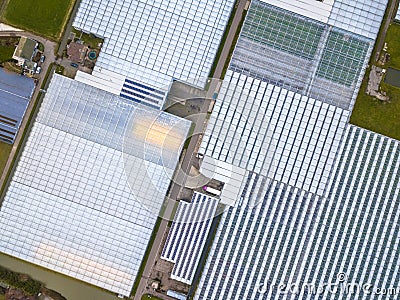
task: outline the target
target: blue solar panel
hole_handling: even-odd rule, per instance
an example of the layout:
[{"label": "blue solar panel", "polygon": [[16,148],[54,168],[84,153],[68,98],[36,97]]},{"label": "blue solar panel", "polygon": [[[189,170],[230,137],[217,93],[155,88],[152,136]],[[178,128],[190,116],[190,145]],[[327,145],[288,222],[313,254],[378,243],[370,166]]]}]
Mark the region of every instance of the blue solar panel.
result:
[{"label": "blue solar panel", "polygon": [[154,109],[159,109],[159,107],[154,105],[152,105],[146,102],[141,101],[135,98],[124,94],[120,94],[120,96],[126,99],[132,100],[137,103],[143,104],[149,107],[156,108]]},{"label": "blue solar panel", "polygon": [[141,93],[147,95],[151,95],[151,96],[160,100],[163,100],[163,97],[162,97],[155,95],[152,93],[148,91],[146,91],[142,89],[136,88],[131,85],[125,83],[123,86],[131,90],[133,90]]},{"label": "blue solar panel", "polygon": [[142,88],[147,89],[151,91],[155,92],[161,95],[164,95],[165,93],[156,89],[153,88],[145,85],[143,84],[141,84],[132,80],[126,79],[125,82],[136,85],[137,86]]},{"label": "blue solar panel", "polygon": [[0,140],[10,143],[13,143],[26,110],[35,87],[34,82],[32,79],[13,73],[4,71],[3,69],[0,69]]}]

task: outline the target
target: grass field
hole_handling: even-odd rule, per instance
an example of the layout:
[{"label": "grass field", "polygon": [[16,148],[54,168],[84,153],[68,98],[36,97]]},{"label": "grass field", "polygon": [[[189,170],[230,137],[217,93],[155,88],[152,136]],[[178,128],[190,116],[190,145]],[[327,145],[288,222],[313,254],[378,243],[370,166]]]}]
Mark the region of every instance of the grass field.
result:
[{"label": "grass field", "polygon": [[391,103],[384,103],[370,96],[366,95],[365,90],[365,85],[362,86],[356,102],[351,116],[350,123],[370,130],[396,139],[400,140],[400,89],[382,83],[381,85],[383,89],[387,91],[391,97]]},{"label": "grass field", "polygon": [[3,172],[5,165],[7,161],[12,148],[12,145],[2,142],[0,142],[0,177]]},{"label": "grass field", "polygon": [[63,31],[63,29],[67,22],[75,0],[38,0],[34,1],[18,0],[9,0],[6,10],[3,17],[5,22],[9,24],[46,37],[53,40],[59,40]]},{"label": "grass field", "polygon": [[19,38],[11,37],[4,37],[0,38],[0,63],[2,63],[6,61],[11,59],[15,49],[16,44],[18,44],[19,40]]},{"label": "grass field", "polygon": [[2,63],[12,58],[13,52],[14,54],[15,47],[5,46],[0,46],[0,63]]},{"label": "grass field", "polygon": [[[350,123],[370,130],[396,139],[400,140],[400,88],[397,88],[382,82],[381,85],[382,90],[387,92],[390,98],[390,102],[386,103],[365,94],[369,71],[366,74],[357,99],[350,119]],[[385,40],[388,45],[388,51],[391,56],[390,60],[383,68],[392,67],[400,70],[400,39],[398,38],[400,35],[400,24],[392,23],[389,27]]]}]

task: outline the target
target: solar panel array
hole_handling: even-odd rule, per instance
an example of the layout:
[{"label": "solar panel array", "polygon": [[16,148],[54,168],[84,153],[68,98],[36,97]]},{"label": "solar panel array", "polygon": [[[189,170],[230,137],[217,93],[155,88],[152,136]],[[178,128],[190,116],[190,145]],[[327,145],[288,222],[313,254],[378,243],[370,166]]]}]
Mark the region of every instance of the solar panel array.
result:
[{"label": "solar panel array", "polygon": [[161,87],[169,84],[173,78],[192,83],[202,87],[205,83],[208,76],[234,2],[233,0],[199,0],[185,1],[171,0],[167,1],[155,0],[128,1],[124,0],[102,1],[82,0],[73,26],[86,32],[90,32],[105,39],[96,66],[107,69],[145,83]]},{"label": "solar panel array", "polygon": [[180,201],[174,219],[161,255],[161,258],[175,264],[171,274],[171,278],[185,283],[191,285],[194,276],[209,232],[214,218],[219,200],[201,193],[195,192],[190,203]]},{"label": "solar panel array", "polygon": [[161,108],[164,102],[167,92],[164,90],[157,89],[147,85],[141,83],[132,79],[127,78],[124,83],[120,95],[121,97],[132,100],[137,103],[140,103],[157,109]]},{"label": "solar panel array", "polygon": [[[223,213],[216,235],[195,293],[194,299],[383,299],[386,295],[373,293],[378,288],[397,288],[400,283],[399,260],[400,142],[346,123],[351,109],[373,41],[365,37],[317,22],[259,1],[253,0],[203,140],[200,152],[208,157],[225,161],[248,170],[238,201]],[[343,102],[329,100],[304,92],[322,75],[328,82],[345,85],[349,75],[354,78],[350,93],[342,94]],[[307,289],[311,283],[318,288],[327,283],[336,282],[339,274],[344,274],[344,283],[372,284],[371,294],[360,292],[351,294],[333,293],[327,288],[317,292]],[[297,80],[298,88],[289,83],[304,75],[302,66],[310,57],[314,72],[313,80]],[[338,72],[340,64],[351,65],[350,56],[363,66],[352,74]],[[357,0],[353,6],[366,9],[375,7],[381,11],[371,13],[382,17],[384,6],[373,1],[363,7],[363,0]],[[327,45],[314,47],[309,41],[323,39]],[[361,28],[366,21],[361,16],[354,28]],[[271,52],[275,60],[265,60]],[[335,1],[338,8],[343,1]],[[294,285],[300,289],[288,289]],[[333,67],[325,70],[322,66]]]},{"label": "solar panel array", "polygon": [[[112,94],[55,74],[51,82],[6,194],[0,213],[0,251],[120,294],[129,296],[157,217],[156,213],[160,208],[170,181],[168,173],[173,173],[179,153],[172,155],[168,148],[162,155],[150,142],[148,152],[140,154],[140,140],[143,136],[138,128],[146,126],[142,121],[143,117],[159,116],[155,123],[173,133],[173,126],[177,125],[175,138],[188,132],[191,123],[171,115],[138,105]],[[126,136],[125,131],[131,123],[135,134]],[[142,164],[148,166],[149,174],[143,174]],[[132,147],[124,148],[125,136]],[[177,142],[177,150],[184,141],[184,137]]]}]

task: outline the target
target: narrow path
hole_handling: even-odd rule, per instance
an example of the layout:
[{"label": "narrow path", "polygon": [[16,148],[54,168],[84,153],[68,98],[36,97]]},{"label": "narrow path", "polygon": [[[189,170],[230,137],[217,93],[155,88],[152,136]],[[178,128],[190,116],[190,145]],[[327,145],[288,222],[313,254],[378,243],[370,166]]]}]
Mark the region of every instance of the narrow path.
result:
[{"label": "narrow path", "polygon": [[[164,236],[166,233],[169,217],[162,219],[150,252],[149,256],[134,297],[135,300],[141,300],[142,295],[149,292],[149,288],[147,285],[147,281],[155,264],[162,246],[161,244]],[[239,26],[241,22],[243,13],[246,7],[248,0],[238,0],[237,9],[226,39],[214,73],[214,78],[220,78],[227,60]],[[200,134],[192,137],[182,162],[182,168],[188,175],[194,154],[194,153],[200,138]],[[183,187],[173,182],[169,195],[170,199],[178,200],[180,194]],[[200,126],[204,127],[205,117],[203,118],[199,118],[196,123],[196,127]],[[206,101],[201,109],[201,112],[206,113],[210,102]],[[216,90],[219,85],[217,81],[213,81],[210,90]],[[194,132],[200,132],[197,128]],[[171,211],[168,207],[165,211]],[[163,298],[167,299],[167,295]]]},{"label": "narrow path", "polygon": [[232,22],[226,39],[223,46],[223,49],[220,55],[219,60],[214,73],[214,78],[221,79],[222,73],[226,62],[229,58],[230,51],[236,35],[238,29],[241,22],[243,13],[246,7],[248,0],[237,0],[237,9],[234,18]]}]

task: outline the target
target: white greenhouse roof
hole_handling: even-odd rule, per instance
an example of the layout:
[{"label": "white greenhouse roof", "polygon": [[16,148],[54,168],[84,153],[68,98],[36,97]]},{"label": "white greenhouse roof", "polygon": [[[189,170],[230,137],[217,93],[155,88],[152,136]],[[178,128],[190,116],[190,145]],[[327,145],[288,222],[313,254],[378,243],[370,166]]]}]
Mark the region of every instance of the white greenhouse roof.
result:
[{"label": "white greenhouse roof", "polygon": [[[373,289],[381,287],[395,288],[398,284],[399,265],[400,179],[400,142],[388,138],[348,124],[344,136],[345,142],[341,144],[337,161],[327,188],[326,196],[322,197],[272,179],[267,179],[266,184],[267,190],[260,199],[261,204],[249,210],[246,203],[229,209],[223,214],[211,249],[195,294],[194,299],[276,299],[284,293],[290,299],[308,299],[314,295],[308,289],[291,292],[273,287],[273,283],[298,284],[301,288],[303,283],[313,283],[317,287],[334,278],[340,273],[346,274],[347,282],[370,282]],[[328,289],[324,289],[320,295],[321,299],[343,299],[343,293],[330,294]],[[249,185],[246,192],[252,192],[254,187]],[[352,294],[358,297],[366,294]]]},{"label": "white greenhouse roof", "polygon": [[389,0],[335,0],[329,20],[328,24],[372,39],[376,39],[378,34],[388,1]]},{"label": "white greenhouse roof", "polygon": [[328,180],[342,135],[349,116],[349,111],[287,90],[260,80],[232,71],[228,70],[206,130],[199,152],[216,160],[223,161],[237,167],[265,176],[273,177],[283,182],[321,195]]},{"label": "white greenhouse roof", "polygon": [[327,23],[333,6],[334,0],[326,0],[322,1],[310,0],[301,0],[297,1],[289,0],[260,0],[262,1],[284,9],[290,11],[294,12],[299,14],[322,22]]},{"label": "white greenhouse roof", "polygon": [[267,3],[283,9],[289,11],[293,12],[311,19],[324,23],[367,37],[371,39],[375,39],[378,33],[388,0],[325,0],[321,1],[317,0],[258,0]]},{"label": "white greenhouse roof", "polygon": [[[182,144],[190,126],[189,122],[166,113],[138,105],[114,95],[76,81],[55,74],[49,87],[5,197],[0,214],[0,251],[117,293],[129,296],[150,236],[176,164]],[[157,140],[165,130],[165,143]]]},{"label": "white greenhouse roof", "polygon": [[171,278],[185,283],[191,285],[203,250],[214,218],[216,213],[217,207],[219,200],[215,198],[198,192],[194,192],[191,203],[180,201],[174,219],[161,255],[162,259],[172,262],[174,266],[171,274]]},{"label": "white greenhouse roof", "polygon": [[[205,265],[195,291],[194,299],[315,299],[315,291],[310,290],[310,282],[316,289],[344,274],[348,282],[371,282],[372,289],[395,288],[399,282],[400,158],[400,142],[349,124],[354,95],[357,95],[372,45],[384,13],[387,1],[335,0],[328,24],[336,26],[330,26],[267,4],[273,1],[252,0],[241,34],[208,124],[199,153],[212,160],[221,161],[247,169],[240,191],[240,198],[233,207],[228,207],[223,213]],[[328,92],[335,86],[348,87],[349,92],[334,98],[316,97],[312,87],[318,79],[318,89],[330,84]],[[332,289],[324,289],[316,299],[343,299],[343,293],[332,293]],[[364,298],[365,293],[352,293],[357,299]],[[296,287],[292,289],[280,289],[282,285]]]},{"label": "white greenhouse roof", "polygon": [[204,85],[208,76],[233,5],[234,0],[195,0],[185,1],[171,0],[167,1],[159,0],[142,0],[138,1],[128,0],[109,1],[105,0],[94,1],[90,0],[82,0],[73,26],[86,32],[92,33],[105,39],[102,49],[96,64],[101,67],[158,87],[165,85],[167,79],[176,79],[200,86]]}]

